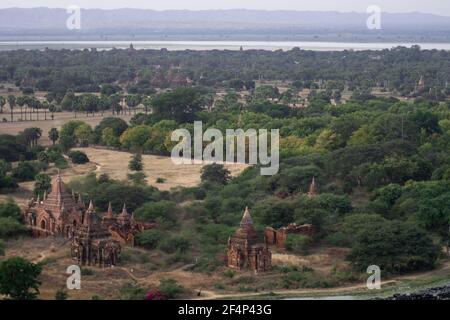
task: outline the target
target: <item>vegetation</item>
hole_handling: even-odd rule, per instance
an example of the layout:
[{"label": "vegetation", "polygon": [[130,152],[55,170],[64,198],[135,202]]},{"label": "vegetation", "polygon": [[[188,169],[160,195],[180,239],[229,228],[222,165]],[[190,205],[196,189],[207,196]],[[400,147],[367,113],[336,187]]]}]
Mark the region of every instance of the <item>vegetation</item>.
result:
[{"label": "vegetation", "polygon": [[0,293],[14,300],[32,300],[36,298],[39,293],[40,282],[38,278],[41,273],[42,269],[40,265],[34,264],[20,257],[14,257],[0,262]]}]

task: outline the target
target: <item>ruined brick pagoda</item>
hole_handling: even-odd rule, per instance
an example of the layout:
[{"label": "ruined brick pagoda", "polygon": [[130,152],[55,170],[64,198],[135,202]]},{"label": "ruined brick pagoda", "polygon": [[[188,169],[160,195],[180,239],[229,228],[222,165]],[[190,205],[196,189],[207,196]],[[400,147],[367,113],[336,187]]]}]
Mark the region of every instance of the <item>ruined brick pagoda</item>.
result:
[{"label": "ruined brick pagoda", "polygon": [[271,267],[271,253],[266,243],[262,243],[259,241],[259,237],[254,227],[252,219],[248,208],[246,208],[240,224],[240,228],[236,231],[234,235],[229,238],[228,243],[228,267],[239,270],[248,269],[257,272],[261,272],[269,270]]}]

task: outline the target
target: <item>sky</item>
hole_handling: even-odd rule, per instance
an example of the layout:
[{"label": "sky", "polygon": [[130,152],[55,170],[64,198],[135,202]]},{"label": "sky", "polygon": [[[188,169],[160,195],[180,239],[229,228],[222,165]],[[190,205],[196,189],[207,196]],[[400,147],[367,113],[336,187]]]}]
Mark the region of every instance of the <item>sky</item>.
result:
[{"label": "sky", "polygon": [[104,9],[123,8],[139,8],[159,10],[184,9],[196,10],[217,9],[234,9],[238,8],[253,9],[278,10],[304,10],[335,11],[350,12],[348,11],[365,12],[370,5],[376,5],[380,7],[383,12],[422,12],[450,16],[450,0],[163,0],[57,0],[0,0],[0,8],[19,7],[41,7],[66,8],[71,5],[76,5],[82,8],[100,8]]}]

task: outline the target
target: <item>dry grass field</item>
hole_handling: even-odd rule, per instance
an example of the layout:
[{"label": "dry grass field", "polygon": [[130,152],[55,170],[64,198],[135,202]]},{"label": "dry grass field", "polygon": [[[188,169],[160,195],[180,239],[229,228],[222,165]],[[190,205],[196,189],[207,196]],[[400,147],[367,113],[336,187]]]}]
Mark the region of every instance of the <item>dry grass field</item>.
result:
[{"label": "dry grass field", "polygon": [[[148,184],[156,187],[161,190],[169,190],[178,187],[192,187],[200,184],[200,173],[203,165],[175,165],[169,157],[149,155],[143,155],[144,172],[147,176],[146,180]],[[115,151],[103,149],[91,148],[80,148],[74,150],[79,150],[85,152],[89,158],[96,166],[95,173],[100,174],[106,173],[114,179],[123,180],[127,180],[127,174],[131,172],[128,168],[128,164],[133,154],[127,152]],[[226,164],[227,169],[231,172],[232,176],[236,176],[242,172],[248,165],[242,164]],[[165,183],[155,183],[158,178],[164,179]]]},{"label": "dry grass field", "polygon": [[[203,165],[174,165],[169,157],[156,156],[152,155],[143,155],[144,172],[147,176],[146,180],[147,184],[154,186],[158,189],[168,191],[173,188],[182,187],[192,187],[197,185],[201,182],[200,174]],[[126,180],[129,172],[128,164],[132,154],[127,152],[93,148],[79,148],[75,150],[80,150],[86,153],[90,159],[89,163],[81,165],[74,165],[69,162],[69,167],[61,171],[61,175],[66,183],[72,179],[77,177],[81,177],[89,173],[93,172],[98,175],[103,174],[108,174],[111,178],[121,180]],[[21,182],[18,190],[11,194],[4,195],[0,195],[0,202],[11,196],[19,205],[24,206],[32,196],[34,182]],[[233,176],[239,175],[249,165],[241,164],[226,164],[226,166]],[[55,176],[58,170],[52,165],[48,168],[47,175]],[[165,183],[156,183],[157,178],[163,178]]]}]

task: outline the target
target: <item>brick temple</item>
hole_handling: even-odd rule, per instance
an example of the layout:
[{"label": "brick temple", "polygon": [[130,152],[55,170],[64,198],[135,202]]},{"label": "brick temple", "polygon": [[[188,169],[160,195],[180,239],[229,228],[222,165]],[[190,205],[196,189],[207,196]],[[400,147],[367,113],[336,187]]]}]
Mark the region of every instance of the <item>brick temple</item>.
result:
[{"label": "brick temple", "polygon": [[34,237],[43,237],[54,236],[67,238],[72,240],[72,255],[82,264],[105,266],[113,265],[117,260],[120,249],[120,244],[134,245],[136,235],[144,230],[154,228],[154,224],[136,222],[133,215],[127,212],[125,204],[119,216],[114,214],[110,203],[106,213],[97,213],[91,200],[87,210],[80,194],[77,200],[74,194],[67,191],[59,172],[52,184],[51,191],[47,196],[46,192],[41,200],[39,196],[35,199],[31,199],[24,211],[24,218]]},{"label": "brick temple", "polygon": [[269,270],[271,267],[271,253],[266,243],[261,243],[259,240],[259,236],[254,227],[252,219],[248,208],[246,208],[240,224],[240,228],[236,231],[234,235],[229,238],[228,243],[228,267],[238,270],[247,269],[257,272],[263,272]]}]

